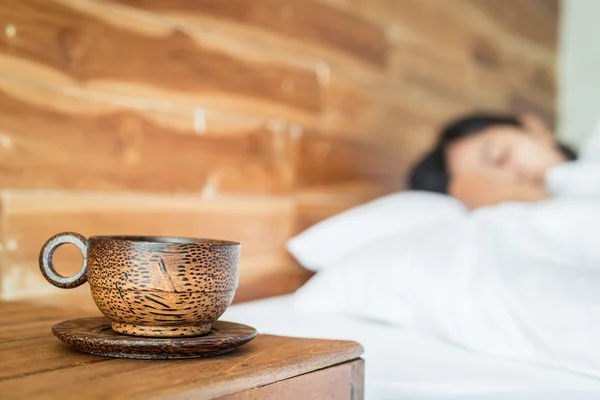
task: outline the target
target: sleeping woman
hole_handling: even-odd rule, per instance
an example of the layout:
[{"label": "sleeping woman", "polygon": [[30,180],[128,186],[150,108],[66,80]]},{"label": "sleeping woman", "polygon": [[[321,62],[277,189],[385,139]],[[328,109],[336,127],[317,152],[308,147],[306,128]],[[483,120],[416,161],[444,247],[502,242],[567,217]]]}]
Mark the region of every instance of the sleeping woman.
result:
[{"label": "sleeping woman", "polygon": [[411,188],[452,194],[472,209],[502,203],[514,203],[478,210],[463,218],[443,218],[415,234],[415,249],[393,267],[406,266],[409,294],[393,295],[406,300],[414,312],[406,313],[441,337],[478,351],[546,364],[600,376],[600,347],[593,345],[600,333],[600,245],[600,123],[581,145],[579,157],[557,140],[536,116],[508,117],[474,115],[453,122],[444,129],[436,145],[414,169],[410,178]]},{"label": "sleeping woman", "polygon": [[451,123],[443,129],[435,146],[414,168],[410,177],[410,185],[412,189],[448,193],[458,198],[470,208],[476,208],[511,201],[541,201],[551,196],[547,182],[547,173],[555,167],[575,160],[577,156],[573,150],[558,142],[540,118],[535,115],[524,115],[519,117],[482,114],[475,114],[460,119]]}]

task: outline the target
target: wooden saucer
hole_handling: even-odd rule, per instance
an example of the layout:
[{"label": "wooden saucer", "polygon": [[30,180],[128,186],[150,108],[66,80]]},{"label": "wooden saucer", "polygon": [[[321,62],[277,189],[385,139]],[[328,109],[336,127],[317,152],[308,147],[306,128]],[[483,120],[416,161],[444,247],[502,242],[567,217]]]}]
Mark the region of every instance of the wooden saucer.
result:
[{"label": "wooden saucer", "polygon": [[108,357],[146,359],[178,359],[214,356],[229,352],[247,343],[256,336],[256,330],[249,326],[231,322],[219,321],[212,324],[211,332],[203,336],[172,338],[154,338],[123,335],[112,330],[110,320],[105,317],[93,317],[68,320],[52,326],[52,331],[60,340],[69,344],[81,352]]}]

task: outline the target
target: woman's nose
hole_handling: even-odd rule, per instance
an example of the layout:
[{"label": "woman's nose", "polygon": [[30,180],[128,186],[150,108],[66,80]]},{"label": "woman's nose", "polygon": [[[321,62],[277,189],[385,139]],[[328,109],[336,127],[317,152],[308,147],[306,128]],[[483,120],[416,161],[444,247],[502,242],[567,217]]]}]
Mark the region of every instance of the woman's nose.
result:
[{"label": "woman's nose", "polygon": [[537,178],[536,174],[532,171],[530,169],[522,167],[518,167],[516,168],[515,169],[515,173],[518,180],[522,182],[533,184],[537,184],[538,179]]}]

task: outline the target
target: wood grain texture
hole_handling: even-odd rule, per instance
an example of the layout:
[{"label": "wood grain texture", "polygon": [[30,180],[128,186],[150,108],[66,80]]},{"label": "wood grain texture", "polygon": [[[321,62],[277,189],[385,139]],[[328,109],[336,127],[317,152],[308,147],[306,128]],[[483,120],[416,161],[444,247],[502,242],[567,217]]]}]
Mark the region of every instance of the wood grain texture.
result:
[{"label": "wood grain texture", "polygon": [[[6,112],[0,116],[3,143],[10,143],[0,150],[0,185],[6,188],[29,189],[59,189],[161,192],[280,194],[292,192],[294,185],[319,184],[319,180],[351,181],[367,178],[384,181],[407,167],[400,150],[385,148],[384,144],[342,137],[332,137],[313,130],[296,131],[293,124],[281,131],[265,124],[231,132],[216,129],[198,134],[191,125],[183,130],[168,112],[152,111],[152,116],[133,108],[106,104],[92,100],[72,98],[69,94],[40,92],[57,103],[65,103],[55,109],[32,103],[30,96],[38,92],[21,85],[6,85],[9,89],[0,92],[0,104]],[[80,112],[66,110],[70,107],[80,108]]]},{"label": "wood grain texture", "polygon": [[242,0],[205,0],[190,2],[182,0],[172,1],[167,3],[155,0],[109,0],[125,5],[168,15],[172,14],[189,18],[195,15],[204,15],[266,31],[291,41],[306,42],[345,53],[366,62],[382,67],[386,65],[387,57],[387,41],[385,31],[381,26],[358,15],[315,0],[294,0],[290,1],[272,0],[253,2]]},{"label": "wood grain texture", "polygon": [[294,379],[282,381],[269,385],[222,397],[218,400],[317,400],[321,399],[344,400],[362,400],[364,396],[362,387],[364,380],[360,378],[364,369],[364,360],[356,360],[301,376]]},{"label": "wood grain texture", "polygon": [[[222,315],[232,302],[239,279],[239,263],[241,244],[232,241],[154,236],[93,236],[88,239],[72,231],[52,235],[40,250],[39,263],[42,274],[52,285],[65,289],[72,289],[88,281],[94,301],[102,313],[112,321],[112,329],[120,334],[150,337],[181,337],[198,336],[212,332],[211,325]],[[73,276],[58,275],[54,267],[53,255],[56,248],[65,244],[75,244],[80,250],[84,259],[81,269]],[[106,352],[110,351],[110,345],[102,349]],[[87,321],[85,327],[94,330]],[[76,340],[71,343],[76,346],[81,343]]]},{"label": "wood grain texture", "polygon": [[213,323],[209,333],[204,336],[197,336],[186,338],[171,338],[163,337],[159,338],[137,337],[120,334],[111,329],[111,320],[105,317],[89,317],[85,318],[70,319],[56,324],[52,327],[52,333],[60,340],[72,346],[79,351],[90,354],[104,357],[138,359],[152,359],[157,360],[199,358],[217,356],[227,353],[251,341],[256,335],[256,330],[249,326],[233,322],[217,321]]},{"label": "wood grain texture", "polygon": [[387,149],[380,145],[369,144],[351,139],[325,137],[306,133],[302,138],[299,148],[299,160],[297,185],[300,187],[313,186],[343,182],[370,181],[385,183],[399,188],[403,183],[403,173],[407,168],[406,161],[399,152]]},{"label": "wood grain texture", "polygon": [[[10,142],[10,147],[4,149],[0,164],[0,185],[5,188],[42,188],[108,190],[127,190],[163,192],[200,192],[210,186],[235,192],[246,187],[276,192],[285,190],[288,184],[282,176],[286,168],[285,164],[273,162],[271,141],[275,140],[269,132],[256,130],[236,135],[199,135],[192,131],[173,129],[152,121],[129,109],[120,109],[113,112],[91,115],[55,111],[27,103],[0,91],[0,106],[5,110],[0,117],[4,140]],[[235,186],[241,181],[245,182],[244,186]]]},{"label": "wood grain texture", "polygon": [[[362,355],[362,347],[355,342],[296,338],[260,335],[246,345],[227,355],[199,360],[185,360],[155,361],[111,359],[83,354],[62,343],[48,329],[35,338],[21,339],[21,333],[18,329],[12,333],[13,341],[0,343],[3,356],[0,360],[0,389],[3,399],[32,398],[52,398],[59,397],[67,399],[104,397],[111,399],[160,398],[189,398],[208,399],[222,397],[253,388],[270,384],[356,359]],[[57,312],[34,306],[24,307],[22,303],[17,303],[17,308],[6,302],[0,305],[5,312],[0,314],[0,325],[7,315],[15,314],[17,310],[25,314],[39,314],[49,310],[50,315]]]},{"label": "wood grain texture", "polygon": [[[243,243],[240,271],[240,290],[244,292],[245,280],[251,281],[256,276],[267,276],[274,273],[281,277],[283,286],[288,284],[284,278],[289,272],[295,281],[298,268],[285,252],[284,245],[294,228],[294,203],[288,199],[266,198],[232,199],[224,198],[206,199],[199,196],[159,196],[123,194],[117,195],[104,195],[97,193],[47,193],[22,191],[4,193],[2,200],[5,213],[2,219],[8,232],[4,246],[3,258],[4,296],[13,298],[36,294],[56,294],[61,291],[46,283],[37,265],[39,251],[46,240],[55,233],[65,231],[76,231],[88,236],[97,235],[126,235],[135,232],[151,235],[168,236],[180,236],[217,239],[226,238]],[[58,272],[70,276],[79,269],[81,256],[74,252],[54,262]],[[276,291],[277,285],[274,281],[275,287],[264,288],[269,291]]]},{"label": "wood grain texture", "polygon": [[314,273],[303,268],[293,261],[289,266],[276,266],[273,271],[253,274],[243,279],[236,292],[233,303],[242,302],[292,293],[298,289],[312,277]]},{"label": "wood grain texture", "polygon": [[[38,336],[42,331],[46,331],[52,322],[57,322],[61,319],[66,319],[75,315],[98,315],[97,307],[86,311],[76,310],[71,310],[67,307],[61,307],[54,305],[49,305],[48,303],[52,304],[52,299],[45,298],[43,299],[36,299],[29,301],[16,301],[8,302],[0,301],[0,310],[2,310],[2,317],[0,321],[0,326],[2,326],[2,335],[1,337],[3,341],[14,340],[27,337],[27,335]],[[16,336],[19,329],[24,336]],[[24,326],[31,326],[31,329],[24,330]]]},{"label": "wood grain texture", "polygon": [[474,7],[480,10],[501,25],[508,31],[544,47],[553,48],[557,45],[558,37],[558,25],[555,23],[559,15],[559,0],[530,0],[526,1],[516,0],[510,0],[500,3],[493,0],[466,0]]},{"label": "wood grain texture", "polygon": [[[0,53],[28,61],[41,67],[53,69],[79,82],[87,82],[96,80],[123,81],[133,84],[147,84],[176,92],[195,93],[223,93],[276,103],[282,103],[308,111],[318,111],[318,81],[314,72],[288,66],[282,66],[239,59],[232,54],[198,44],[185,32],[174,30],[165,35],[153,36],[109,23],[92,15],[84,13],[55,1],[30,0],[26,1],[8,0],[0,8],[0,18],[11,21],[20,28],[17,40],[4,37],[0,44]],[[286,90],[280,83],[285,81],[293,83],[294,90]]]},{"label": "wood grain texture", "polygon": [[[32,262],[44,239],[59,231],[75,229],[87,235],[103,233],[219,237],[244,243],[238,300],[293,290],[309,276],[285,252],[284,243],[294,234],[334,214],[375,197],[404,188],[408,170],[432,144],[440,127],[451,118],[476,109],[509,112],[537,111],[552,126],[556,116],[557,35],[560,10],[559,0],[511,0],[499,6],[494,0],[224,0],[173,1],[143,0],[8,0],[0,4],[4,31],[0,38],[0,152],[0,187],[11,191],[4,195],[0,223],[0,297],[24,297],[48,293]],[[77,267],[75,255],[64,251],[64,273]],[[74,290],[74,303],[88,297],[83,291]],[[45,190],[59,191],[58,200],[46,198]],[[19,190],[18,201],[9,201],[14,190]],[[122,198],[141,195],[135,201]]]}]

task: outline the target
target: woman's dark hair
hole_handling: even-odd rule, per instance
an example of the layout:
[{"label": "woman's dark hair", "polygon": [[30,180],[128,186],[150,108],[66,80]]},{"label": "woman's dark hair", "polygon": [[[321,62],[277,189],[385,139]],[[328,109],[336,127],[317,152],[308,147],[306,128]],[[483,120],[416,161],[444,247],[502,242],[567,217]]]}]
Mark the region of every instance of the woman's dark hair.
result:
[{"label": "woman's dark hair", "polygon": [[[522,124],[516,116],[505,116],[489,114],[473,114],[454,121],[444,127],[433,150],[426,154],[422,160],[414,167],[409,177],[409,185],[411,189],[447,193],[450,177],[447,169],[446,154],[446,150],[450,144],[460,139],[478,134],[488,128],[495,126],[517,126],[521,128]],[[568,147],[562,144],[557,142],[557,147],[565,156],[569,160],[573,160],[577,158],[576,153]]]}]

